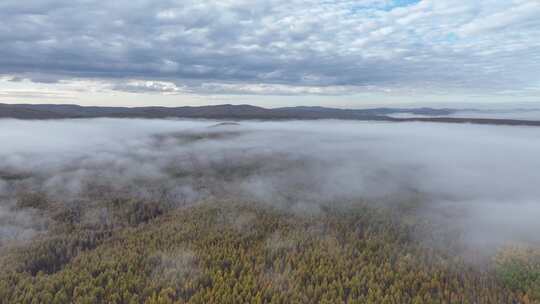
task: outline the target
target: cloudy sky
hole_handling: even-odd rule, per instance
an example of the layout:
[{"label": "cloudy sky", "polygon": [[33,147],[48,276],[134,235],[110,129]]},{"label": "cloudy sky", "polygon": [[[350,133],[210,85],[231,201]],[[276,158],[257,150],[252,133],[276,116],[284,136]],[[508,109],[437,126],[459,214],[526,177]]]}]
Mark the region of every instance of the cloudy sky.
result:
[{"label": "cloudy sky", "polygon": [[453,104],[472,103],[521,105],[540,103],[540,0],[198,0],[1,0],[0,8],[0,103],[76,103],[88,105],[162,105],[171,106],[234,103],[249,103],[263,106],[314,105],[353,107],[394,104]]}]

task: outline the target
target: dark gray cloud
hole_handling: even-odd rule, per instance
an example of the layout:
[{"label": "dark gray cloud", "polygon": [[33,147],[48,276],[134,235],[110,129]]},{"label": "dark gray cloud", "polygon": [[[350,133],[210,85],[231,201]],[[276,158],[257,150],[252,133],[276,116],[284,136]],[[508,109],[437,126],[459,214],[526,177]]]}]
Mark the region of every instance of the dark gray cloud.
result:
[{"label": "dark gray cloud", "polygon": [[[55,81],[59,79],[90,78],[111,82],[114,89],[140,92],[145,90],[160,91],[157,87],[142,85],[135,89],[129,82],[138,81],[168,82],[196,93],[222,93],[251,94],[255,91],[272,94],[333,94],[337,92],[356,92],[372,88],[395,89],[417,87],[439,90],[464,90],[482,93],[517,90],[539,86],[540,48],[540,3],[536,1],[445,1],[422,0],[399,6],[392,1],[376,0],[357,1],[291,0],[267,0],[253,1],[237,0],[211,1],[145,0],[108,2],[93,0],[29,0],[25,1],[5,0],[0,3],[0,74],[29,78],[37,82]],[[39,73],[42,78],[33,78],[24,75]]]}]

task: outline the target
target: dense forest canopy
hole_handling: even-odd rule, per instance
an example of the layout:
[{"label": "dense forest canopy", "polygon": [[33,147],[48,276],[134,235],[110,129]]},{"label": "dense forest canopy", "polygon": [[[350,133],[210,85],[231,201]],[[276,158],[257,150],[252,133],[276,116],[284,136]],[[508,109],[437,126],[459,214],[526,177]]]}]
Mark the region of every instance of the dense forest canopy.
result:
[{"label": "dense forest canopy", "polygon": [[41,121],[1,120],[0,183],[0,303],[538,303],[540,299],[539,204],[539,174],[540,134],[537,128],[519,127],[329,121],[225,123],[205,120],[161,120],[95,119],[87,120]]}]

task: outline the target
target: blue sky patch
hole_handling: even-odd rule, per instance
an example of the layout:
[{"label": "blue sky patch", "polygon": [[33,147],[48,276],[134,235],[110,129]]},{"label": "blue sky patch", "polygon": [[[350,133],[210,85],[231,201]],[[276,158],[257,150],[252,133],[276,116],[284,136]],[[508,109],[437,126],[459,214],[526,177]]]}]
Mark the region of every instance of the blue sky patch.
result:
[{"label": "blue sky patch", "polygon": [[404,7],[416,4],[420,2],[420,0],[394,0],[384,9],[389,10],[399,7]]}]

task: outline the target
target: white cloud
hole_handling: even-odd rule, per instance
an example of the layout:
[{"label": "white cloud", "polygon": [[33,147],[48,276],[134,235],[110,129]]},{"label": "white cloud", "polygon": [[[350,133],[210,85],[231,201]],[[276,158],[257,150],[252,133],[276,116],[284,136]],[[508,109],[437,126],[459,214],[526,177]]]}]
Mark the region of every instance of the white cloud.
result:
[{"label": "white cloud", "polygon": [[474,94],[492,95],[500,91],[528,93],[524,88],[540,82],[540,17],[539,1],[455,0],[423,0],[406,6],[387,1],[265,0],[192,1],[150,0],[133,1],[121,0],[110,3],[93,0],[78,2],[59,0],[26,1],[4,0],[0,5],[0,74],[21,76],[38,71],[42,74],[69,79],[96,79],[116,84],[119,78],[169,82],[195,93],[209,87],[231,88],[230,93],[249,94],[270,91],[325,95],[333,90],[342,95],[342,88],[350,89],[349,95],[359,91],[355,88],[372,86],[391,91],[421,87],[427,91],[435,92],[444,90]]},{"label": "white cloud", "polygon": [[464,36],[487,34],[493,34],[493,31],[510,27],[516,26],[520,27],[532,20],[534,22],[529,26],[540,25],[540,21],[538,21],[540,14],[540,2],[536,1],[528,1],[515,6],[509,7],[488,15],[484,16],[481,15],[470,22],[462,25],[457,32]]},{"label": "white cloud", "polygon": [[183,89],[171,82],[157,81],[132,80],[127,82],[114,85],[111,89],[113,90],[129,92],[134,93],[158,93],[167,95],[168,94],[177,94],[184,93]]}]

